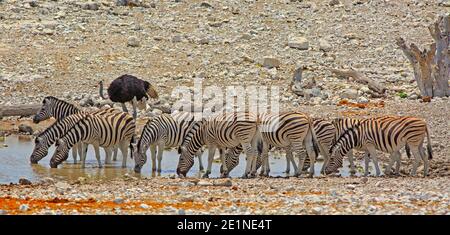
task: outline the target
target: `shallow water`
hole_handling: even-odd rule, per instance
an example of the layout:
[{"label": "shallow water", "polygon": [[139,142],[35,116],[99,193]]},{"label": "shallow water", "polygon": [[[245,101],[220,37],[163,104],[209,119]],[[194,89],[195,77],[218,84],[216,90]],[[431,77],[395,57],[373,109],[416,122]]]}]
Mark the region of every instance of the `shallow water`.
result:
[{"label": "shallow water", "polygon": [[[86,160],[86,168],[82,169],[80,164],[74,164],[72,156],[70,151],[68,160],[56,169],[50,168],[49,162],[54,150],[53,145],[49,150],[49,154],[37,164],[30,164],[29,159],[34,147],[31,137],[13,136],[6,137],[4,141],[0,141],[0,184],[17,183],[20,178],[25,178],[35,182],[43,178],[48,177],[64,180],[75,180],[82,176],[88,179],[110,179],[120,177],[127,173],[130,175],[139,176],[133,172],[134,160],[128,157],[127,162],[127,168],[121,168],[122,159],[120,151],[117,160],[111,164],[103,165],[105,154],[101,148],[101,157],[103,168],[99,168],[94,153],[92,146],[89,146],[88,153]],[[178,161],[178,153],[174,150],[166,150],[163,155],[161,176],[176,174],[176,168]],[[271,164],[270,176],[288,176],[284,173],[286,165],[286,161],[283,155],[278,152],[271,153],[270,165]],[[245,164],[245,158],[243,154],[240,157],[240,163],[230,174],[231,177],[239,177],[243,175]],[[151,169],[151,161],[149,152],[147,152],[148,159],[141,172],[141,176],[149,177],[152,176]],[[199,175],[198,161],[195,157],[195,163],[188,174],[188,176],[194,177]],[[212,168],[212,173],[210,177],[219,177],[220,163],[214,162]],[[341,176],[349,176],[348,162],[345,162],[341,172]],[[203,163],[205,170],[207,165],[207,150],[203,155]],[[318,176],[322,163],[320,162],[315,164],[315,170]],[[291,165],[291,174],[293,174],[293,169]],[[3,147],[6,143],[7,147]]]}]

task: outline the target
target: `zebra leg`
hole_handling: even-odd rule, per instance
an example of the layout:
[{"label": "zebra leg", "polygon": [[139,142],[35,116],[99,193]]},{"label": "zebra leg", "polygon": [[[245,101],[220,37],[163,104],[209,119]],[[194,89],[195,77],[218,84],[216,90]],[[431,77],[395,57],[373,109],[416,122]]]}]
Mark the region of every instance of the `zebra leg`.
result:
[{"label": "zebra leg", "polygon": [[112,149],[110,148],[104,148],[106,158],[105,156],[105,159],[111,159]]},{"label": "zebra leg", "polygon": [[[102,168],[101,159],[100,161],[100,156],[99,145],[97,144],[93,144],[95,155],[96,158],[98,163],[98,167],[101,168]],[[108,159],[108,155],[107,154],[106,159],[107,159]],[[106,147],[105,150],[107,149]],[[105,161],[106,162],[107,160],[105,160]]]},{"label": "zebra leg", "polygon": [[[309,135],[308,134],[305,138],[304,144],[306,148],[307,154],[309,156],[310,164],[309,175],[308,177],[312,178],[314,175],[315,171],[314,167],[315,163],[316,155],[312,141],[312,137]],[[301,161],[302,161],[299,166],[300,171],[303,168],[305,157],[301,157]],[[298,153],[300,152],[301,148],[297,148]]]},{"label": "zebra leg", "polygon": [[160,144],[158,146],[157,160],[158,158],[158,166],[157,171],[159,176],[161,173],[161,164],[163,156],[164,147],[164,143]]},{"label": "zebra leg", "polygon": [[81,144],[80,142],[77,148],[78,155],[80,159],[80,161],[82,161],[83,153],[83,145],[85,145],[85,144],[81,142]]},{"label": "zebra leg", "polygon": [[286,168],[284,172],[284,173],[289,174],[290,172],[290,166],[292,155],[290,152],[289,154],[287,150],[286,153]]},{"label": "zebra leg", "polygon": [[[379,176],[381,174],[377,158],[377,154],[376,150],[374,146],[368,146],[368,148],[367,148],[370,154],[370,158],[371,157],[376,170],[376,176]],[[368,156],[367,159],[369,158]]]},{"label": "zebra leg", "polygon": [[[251,177],[253,172],[252,173],[253,168],[252,164],[255,162],[256,158],[257,151],[252,148],[251,144],[245,143],[241,143],[243,150],[246,156],[246,166],[244,174],[243,174],[242,178],[246,178]],[[256,163],[255,166],[254,168],[256,168]]]},{"label": "zebra leg", "polygon": [[196,156],[197,156],[199,164],[199,170],[200,172],[204,170],[204,167],[202,161],[202,156],[203,152],[201,151],[199,151]]},{"label": "zebra leg", "polygon": [[82,143],[81,146],[82,150],[81,161],[81,168],[85,168],[85,162],[87,154],[87,152],[88,144]]},{"label": "zebra leg", "polygon": [[150,144],[150,151],[152,163],[152,173],[155,173],[156,171],[156,156],[157,146],[152,144],[151,146]]},{"label": "zebra leg", "polygon": [[369,174],[369,167],[370,159],[369,155],[364,154],[366,155],[364,155],[365,169],[364,176],[368,176]]},{"label": "zebra leg", "polygon": [[423,175],[424,177],[428,176],[428,169],[429,167],[428,156],[425,154],[424,149],[422,146],[422,142],[419,147],[418,146],[419,152],[424,163],[424,175]]},{"label": "zebra leg", "polygon": [[72,148],[72,155],[74,162],[75,165],[77,162],[77,151],[80,146],[79,147],[80,143],[77,144],[75,144]]},{"label": "zebra leg", "polygon": [[390,155],[390,159],[388,165],[385,170],[385,172],[384,170],[385,175],[390,175],[392,174],[392,170],[391,170],[393,165],[395,161],[396,160],[394,154],[395,156],[395,152]]},{"label": "zebra leg", "polygon": [[128,155],[126,154],[128,154],[128,150],[129,142],[127,144],[126,141],[122,141],[124,142],[121,142],[119,146],[123,157],[122,158],[122,168],[126,168],[127,159]]},{"label": "zebra leg", "polygon": [[[104,147],[105,155],[106,155],[105,160],[105,164],[109,164],[113,163],[111,161],[111,154],[107,154],[109,150],[109,153],[111,153],[111,152],[110,148],[108,148]],[[95,149],[95,146],[94,147]]]},{"label": "zebra leg", "polygon": [[[288,146],[286,149],[286,158],[291,162],[294,169],[294,174],[298,175],[299,173],[299,168],[298,168],[292,153],[292,151]],[[289,174],[289,170],[288,172],[285,173]],[[303,156],[305,156],[304,154]],[[289,163],[288,164],[289,166]]]},{"label": "zebra leg", "polygon": [[216,149],[216,147],[214,146],[208,146],[208,162],[207,169],[203,176],[203,178],[209,178],[209,175],[211,172],[212,165]]},{"label": "zebra leg", "polygon": [[225,153],[223,153],[227,150],[224,148],[222,149],[220,149],[219,154],[220,152],[221,165],[222,163],[221,168],[223,176],[224,175],[228,175],[228,169],[226,163],[225,157]]},{"label": "zebra leg", "polygon": [[113,157],[113,161],[117,161],[118,148],[116,145],[114,148]]},{"label": "zebra leg", "polygon": [[[356,171],[354,162],[354,158],[353,151],[349,151],[349,153],[347,155],[349,160],[350,166],[350,173],[352,176],[355,175]],[[367,154],[367,157],[369,157],[367,152],[364,154]],[[366,155],[365,156],[366,158]]]},{"label": "zebra leg", "polygon": [[268,159],[269,159],[268,153],[269,151],[268,145],[264,143],[261,155],[261,163],[262,163],[261,167],[260,176],[268,176],[269,174],[270,168]]}]

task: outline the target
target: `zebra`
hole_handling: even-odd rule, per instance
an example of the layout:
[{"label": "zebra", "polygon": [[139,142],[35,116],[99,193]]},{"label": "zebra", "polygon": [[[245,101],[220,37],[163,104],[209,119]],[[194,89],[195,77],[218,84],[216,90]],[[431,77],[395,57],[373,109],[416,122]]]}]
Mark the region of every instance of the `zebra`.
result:
[{"label": "zebra", "polygon": [[[207,169],[203,177],[208,177],[211,172],[212,164],[216,148],[231,148],[241,144],[247,156],[246,168],[244,173],[243,178],[254,177],[256,173],[256,160],[257,150],[256,148],[257,142],[260,138],[259,131],[259,121],[257,115],[249,112],[231,112],[227,113],[222,113],[218,115],[197,121],[189,131],[186,136],[187,141],[180,146],[181,152],[177,168],[177,174],[181,177],[185,177],[187,173],[193,165],[193,157],[201,148],[204,144],[208,146],[208,164]],[[222,163],[225,163],[223,150],[221,156]],[[223,170],[227,174],[226,164]]]},{"label": "zebra", "polygon": [[[173,114],[163,114],[149,120],[144,127],[140,138],[137,143],[134,154],[135,165],[134,170],[136,173],[140,173],[142,167],[146,162],[147,158],[146,153],[147,149],[150,147],[152,162],[152,172],[156,172],[156,150],[158,154],[157,155],[158,163],[157,172],[161,174],[161,164],[163,153],[165,147],[179,147],[182,143],[188,131],[194,123],[194,115],[188,112],[178,112]],[[197,156],[199,161],[200,171],[203,171],[203,165],[201,159],[201,153]]]},{"label": "zebra", "polygon": [[[299,165],[297,169],[294,164],[295,176],[299,176],[302,172],[298,170],[303,168],[305,158],[300,155],[302,146],[306,147],[307,154],[313,166],[319,151],[323,153],[327,159],[328,153],[320,144],[318,146],[316,134],[314,130],[311,118],[303,113],[297,112],[285,112],[280,114],[262,113],[258,117],[261,121],[261,133],[263,142],[261,175],[268,176],[270,170],[269,168],[268,153],[271,146],[284,149],[288,152],[294,151],[299,156]],[[309,173],[309,177],[313,177],[314,173],[314,167],[310,167]]]},{"label": "zebra", "polygon": [[[38,123],[53,117],[57,120],[61,120],[67,116],[79,113],[85,113],[76,106],[76,105],[69,103],[63,100],[57,98],[53,96],[46,96],[42,102],[42,106],[37,114],[33,118],[33,122],[37,124]],[[77,161],[77,151],[81,160],[82,156],[82,148],[81,143],[75,145],[72,149],[72,153],[75,164]],[[116,161],[117,157],[117,148],[115,148],[114,153],[113,160]],[[107,151],[105,148],[105,152]],[[109,158],[108,161],[109,164]]]},{"label": "zebra", "polygon": [[[334,172],[342,165],[342,158],[349,151],[354,148],[362,148],[367,149],[373,159],[376,159],[376,153],[377,149],[384,152],[391,153],[391,157],[386,172],[390,173],[392,165],[399,157],[399,150],[407,144],[415,159],[412,167],[411,175],[415,176],[421,158],[424,163],[424,178],[428,173],[428,169],[429,165],[428,160],[432,160],[432,154],[431,141],[427,125],[425,121],[421,119],[413,117],[396,117],[389,116],[385,118],[373,118],[360,120],[357,124],[345,131],[337,140],[335,144],[331,147],[332,160],[326,170],[326,174]],[[423,145],[425,134],[427,137],[427,142],[428,159],[425,155]],[[377,165],[376,160],[373,161]]]},{"label": "zebra", "polygon": [[[337,118],[333,120],[332,119],[332,123],[335,127],[336,133],[333,145],[339,137],[347,130],[357,124],[363,119],[353,118]],[[362,149],[354,148],[357,150],[364,151],[365,169],[364,177],[365,175],[366,177],[369,173],[368,167],[371,156],[368,149]],[[346,154],[349,160],[350,166],[350,172],[352,175],[356,173],[354,162],[354,158],[352,149]],[[399,174],[399,170],[401,162],[400,156],[400,152],[395,152],[392,156],[396,162],[396,174]],[[375,120],[390,120],[399,118],[395,116],[387,115],[385,116],[368,118]],[[377,158],[376,157],[372,157],[374,163],[377,176],[380,175],[380,171]],[[408,145],[406,143],[405,148],[408,158],[410,158],[410,153]],[[326,165],[324,162],[325,167],[329,162],[328,161]]]},{"label": "zebra", "polygon": [[66,160],[69,149],[75,144],[79,142],[83,142],[104,147],[108,150],[107,156],[111,154],[110,148],[118,144],[123,156],[122,167],[126,167],[128,145],[131,149],[131,157],[133,157],[133,149],[132,142],[134,142],[136,124],[132,116],[127,113],[121,112],[119,113],[113,113],[107,116],[94,115],[90,114],[85,114],[84,117],[74,124],[56,143],[57,148],[50,162],[51,168],[56,168],[62,161]]},{"label": "zebra", "polygon": [[[53,145],[56,141],[58,139],[67,132],[67,130],[71,127],[84,116],[82,113],[77,113],[68,116],[55,122],[49,127],[42,132],[37,135],[34,141],[35,145],[30,157],[30,162],[33,164],[37,164],[40,160],[46,156],[51,145]],[[110,108],[106,109],[101,109],[94,112],[91,114],[100,115],[106,115],[117,112],[117,110]],[[101,166],[100,161],[100,156],[96,155],[97,161],[99,161],[99,165]]]},{"label": "zebra", "polygon": [[[238,146],[231,148],[227,148],[225,151],[225,163],[222,163],[221,167],[220,168],[221,178],[225,178],[229,177],[229,173],[239,164],[239,155],[242,153],[243,149],[241,145],[239,144]],[[256,163],[256,170],[257,170],[261,167],[262,163],[261,152],[262,154],[262,140],[261,140],[257,142],[257,147],[258,153]],[[226,165],[227,172],[224,171],[224,166],[222,165]]]},{"label": "zebra", "polygon": [[[315,118],[317,119],[313,119],[313,127],[317,137],[318,143],[324,146],[324,150],[328,150],[331,146],[334,139],[335,131],[334,126],[328,121],[321,119]],[[237,147],[226,150],[225,156],[226,164],[229,172],[236,167],[239,162],[239,155],[242,150],[241,146],[237,146]],[[290,148],[286,148],[286,168],[285,172],[288,173],[290,172],[290,163],[292,162],[295,172],[298,172],[297,164],[295,162]],[[257,168],[259,168],[262,162],[262,159],[259,153],[257,160]],[[300,156],[305,156],[306,150],[302,145]],[[270,149],[274,148],[274,146],[270,145],[267,147]],[[306,158],[305,161],[310,159]],[[262,150],[258,150],[262,152]]]}]

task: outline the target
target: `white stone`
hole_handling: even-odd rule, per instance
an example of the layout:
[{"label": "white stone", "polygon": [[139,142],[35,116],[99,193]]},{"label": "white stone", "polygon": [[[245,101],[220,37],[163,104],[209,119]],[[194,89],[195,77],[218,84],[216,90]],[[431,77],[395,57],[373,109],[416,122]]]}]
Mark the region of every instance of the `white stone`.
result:
[{"label": "white stone", "polygon": [[304,37],[294,37],[290,39],[289,38],[288,45],[289,47],[301,50],[308,50],[309,48],[309,41]]}]

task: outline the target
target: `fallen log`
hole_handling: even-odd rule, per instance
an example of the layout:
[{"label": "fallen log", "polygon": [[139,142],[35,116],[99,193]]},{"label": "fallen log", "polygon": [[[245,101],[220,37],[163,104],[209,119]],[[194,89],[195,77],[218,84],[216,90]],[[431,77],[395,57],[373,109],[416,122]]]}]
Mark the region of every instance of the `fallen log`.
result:
[{"label": "fallen log", "polygon": [[22,116],[20,117],[26,116],[30,116],[35,114],[38,112],[42,105],[40,104],[31,104],[27,105],[7,106],[0,106],[0,120],[4,117],[15,116]]},{"label": "fallen log", "polygon": [[386,90],[386,88],[381,84],[365,76],[361,73],[355,70],[351,69],[348,70],[330,69],[330,71],[339,77],[347,78],[347,79],[351,77],[352,78],[356,80],[358,82],[363,84],[367,84],[369,89],[380,94],[384,94]]}]

